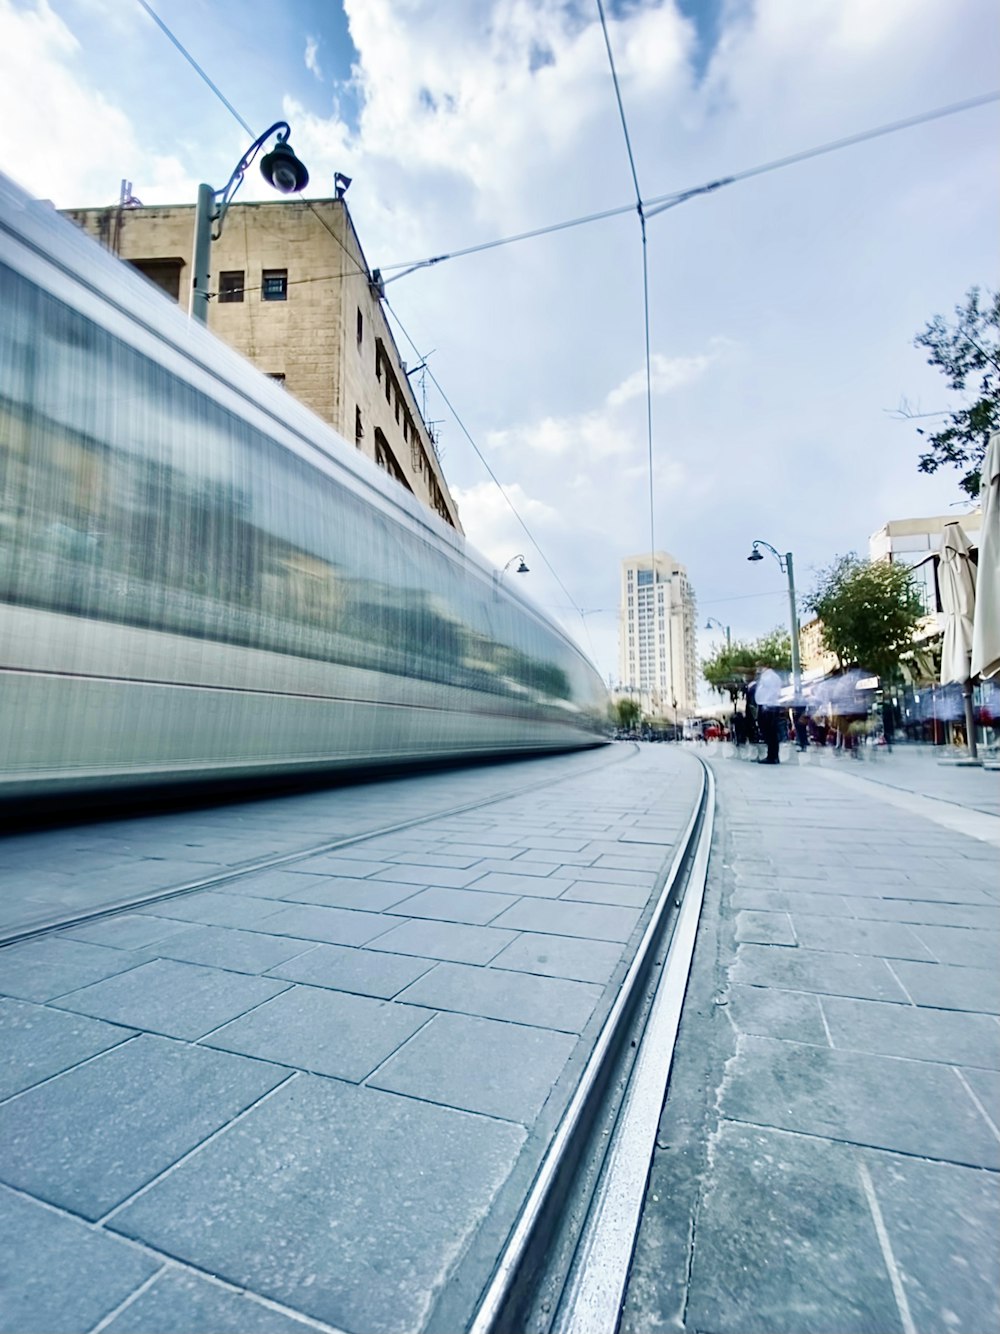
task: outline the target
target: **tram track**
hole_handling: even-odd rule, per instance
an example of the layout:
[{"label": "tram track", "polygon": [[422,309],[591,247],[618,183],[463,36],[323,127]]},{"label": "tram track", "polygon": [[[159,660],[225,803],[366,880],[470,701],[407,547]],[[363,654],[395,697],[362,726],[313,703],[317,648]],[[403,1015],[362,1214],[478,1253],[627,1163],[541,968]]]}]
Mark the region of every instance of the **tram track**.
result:
[{"label": "tram track", "polygon": [[263,872],[280,869],[317,856],[329,854],[373,840],[419,827],[425,824],[486,808],[508,799],[577,779],[606,766],[627,762],[638,754],[638,747],[633,744],[628,750],[602,762],[532,784],[520,782],[497,793],[388,824],[356,834],[325,841],[292,851],[255,859],[207,876],[148,892],[107,901],[85,911],[76,911],[38,923],[7,930],[0,928],[0,948],[39,938],[64,930],[202,891],[211,890]]},{"label": "tram track", "polygon": [[616,1329],[638,1227],[693,954],[706,880],[714,823],[715,780],[701,758],[702,785],[634,957],[548,1149],[472,1321],[467,1334],[607,1334]]}]

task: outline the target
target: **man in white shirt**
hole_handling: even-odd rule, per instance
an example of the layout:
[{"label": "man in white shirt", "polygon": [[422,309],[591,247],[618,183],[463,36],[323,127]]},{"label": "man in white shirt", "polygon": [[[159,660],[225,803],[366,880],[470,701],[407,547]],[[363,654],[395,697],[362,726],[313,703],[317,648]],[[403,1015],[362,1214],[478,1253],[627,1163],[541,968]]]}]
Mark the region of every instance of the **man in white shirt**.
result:
[{"label": "man in white shirt", "polygon": [[759,663],[755,695],[755,700],[758,712],[758,725],[761,735],[767,746],[766,758],[759,759],[759,763],[777,765],[779,761],[779,734],[780,696],[782,688],[782,680],[778,673],[767,663]]}]

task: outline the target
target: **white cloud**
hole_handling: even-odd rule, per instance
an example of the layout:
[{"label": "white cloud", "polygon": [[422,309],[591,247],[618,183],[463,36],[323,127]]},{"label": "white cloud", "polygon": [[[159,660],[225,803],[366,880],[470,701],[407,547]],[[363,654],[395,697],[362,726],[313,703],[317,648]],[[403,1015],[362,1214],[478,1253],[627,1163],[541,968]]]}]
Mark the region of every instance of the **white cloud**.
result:
[{"label": "white cloud", "polygon": [[319,42],[312,36],[307,36],[306,41],[304,57],[305,66],[314,76],[317,80],[322,81],[323,76],[318,61],[318,54]]}]

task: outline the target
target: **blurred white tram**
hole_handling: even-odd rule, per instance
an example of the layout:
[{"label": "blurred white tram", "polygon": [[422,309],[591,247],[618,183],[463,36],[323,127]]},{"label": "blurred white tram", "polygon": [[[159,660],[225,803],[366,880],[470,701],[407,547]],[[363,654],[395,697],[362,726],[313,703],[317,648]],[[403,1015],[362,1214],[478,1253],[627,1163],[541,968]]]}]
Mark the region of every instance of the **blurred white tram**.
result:
[{"label": "blurred white tram", "polygon": [[591,746],[608,737],[608,698],[599,674],[565,633],[467,546],[464,539],[312,414],[46,205],[35,203],[0,175],[0,797],[334,769]]}]

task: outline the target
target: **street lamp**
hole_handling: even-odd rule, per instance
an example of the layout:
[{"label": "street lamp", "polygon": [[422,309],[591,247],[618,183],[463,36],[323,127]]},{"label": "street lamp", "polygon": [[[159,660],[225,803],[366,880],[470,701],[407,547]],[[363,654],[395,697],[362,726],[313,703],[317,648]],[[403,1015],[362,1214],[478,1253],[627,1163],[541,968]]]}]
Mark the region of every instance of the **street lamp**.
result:
[{"label": "street lamp", "polygon": [[282,194],[298,193],[308,184],[310,174],[289,145],[290,126],[285,122],[277,122],[254,141],[237,165],[225,187],[217,192],[205,183],[199,184],[196,204],[192,286],[189,314],[204,324],[208,319],[210,243],[220,238],[225,215],[246,171],[271,135],[277,133],[278,138],[274,148],[262,158],[261,171],[265,180]]},{"label": "street lamp", "polygon": [[520,574],[525,574],[531,572],[526,563],[523,555],[519,554],[511,558],[505,565],[502,573],[506,573],[509,568],[513,565],[515,561],[519,562],[518,566],[515,573]]},{"label": "street lamp", "polygon": [[731,645],[730,627],[723,624],[713,617],[709,617],[706,622],[704,629],[707,630],[711,629],[713,625],[724,632],[726,638],[727,650]]},{"label": "street lamp", "polygon": [[759,548],[764,546],[776,558],[783,573],[787,574],[789,595],[793,692],[793,703],[798,703],[801,695],[801,673],[799,643],[799,633],[794,578],[793,556],[791,552],[786,552],[783,557],[770,543],[754,539],[751,554],[747,557],[748,561],[755,562],[763,560],[763,555]]}]

